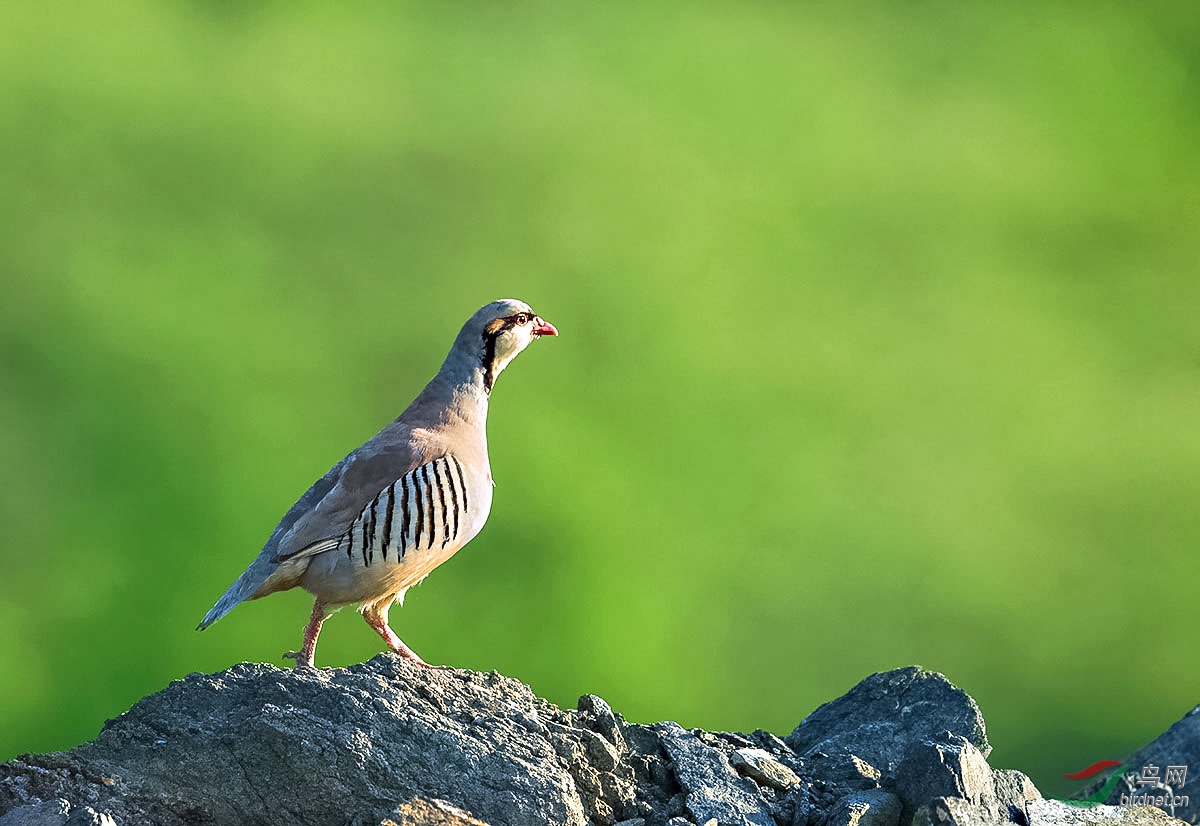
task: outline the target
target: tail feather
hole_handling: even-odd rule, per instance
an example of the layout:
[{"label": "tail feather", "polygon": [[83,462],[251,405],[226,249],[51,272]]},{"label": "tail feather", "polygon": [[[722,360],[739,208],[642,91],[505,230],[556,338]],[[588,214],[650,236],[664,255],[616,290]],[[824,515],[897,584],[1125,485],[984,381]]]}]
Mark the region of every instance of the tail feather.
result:
[{"label": "tail feather", "polygon": [[204,630],[227,614],[244,599],[237,594],[237,583],[234,583],[207,613],[199,624],[196,630]]},{"label": "tail feather", "polygon": [[259,598],[273,592],[295,587],[311,562],[311,551],[305,549],[294,555],[279,555],[280,544],[299,519],[312,511],[337,484],[347,460],[343,460],[310,487],[308,491],[292,506],[273,532],[259,555],[208,612],[196,629],[203,630],[223,617],[244,600]]},{"label": "tail feather", "polygon": [[203,630],[219,620],[244,601],[261,597],[278,590],[284,590],[294,586],[300,574],[307,568],[307,564],[300,566],[275,564],[264,551],[241,575],[227,590],[208,611],[196,629]]}]

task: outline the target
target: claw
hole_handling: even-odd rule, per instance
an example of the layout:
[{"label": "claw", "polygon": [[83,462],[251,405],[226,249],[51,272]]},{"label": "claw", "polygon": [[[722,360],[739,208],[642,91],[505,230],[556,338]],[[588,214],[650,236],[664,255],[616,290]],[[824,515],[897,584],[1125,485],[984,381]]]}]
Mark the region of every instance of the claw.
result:
[{"label": "claw", "polygon": [[315,669],[313,659],[305,656],[302,652],[290,651],[281,654],[282,658],[294,660],[293,669],[297,670],[304,669]]}]

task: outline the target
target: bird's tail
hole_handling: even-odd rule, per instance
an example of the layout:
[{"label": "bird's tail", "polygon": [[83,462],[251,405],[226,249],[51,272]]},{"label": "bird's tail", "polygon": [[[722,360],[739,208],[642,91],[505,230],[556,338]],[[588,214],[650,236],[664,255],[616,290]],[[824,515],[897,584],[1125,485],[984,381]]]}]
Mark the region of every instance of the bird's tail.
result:
[{"label": "bird's tail", "polygon": [[227,614],[243,601],[265,595],[279,589],[278,586],[269,588],[269,580],[278,579],[279,567],[263,554],[256,559],[226,591],[206,614],[196,629],[204,630]]},{"label": "bird's tail", "polygon": [[226,592],[206,614],[195,630],[204,630],[227,614],[243,600],[237,594],[237,582],[226,591]]}]

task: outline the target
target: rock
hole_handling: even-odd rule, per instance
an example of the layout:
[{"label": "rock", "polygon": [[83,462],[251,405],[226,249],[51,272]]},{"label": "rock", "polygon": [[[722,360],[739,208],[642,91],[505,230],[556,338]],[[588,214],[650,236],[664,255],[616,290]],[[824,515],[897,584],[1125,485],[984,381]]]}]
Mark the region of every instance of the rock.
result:
[{"label": "rock", "polygon": [[754,783],[738,775],[722,752],[701,742],[697,736],[674,723],[664,722],[654,726],[672,763],[679,784],[686,793],[686,807],[696,824],[704,824],[713,819],[720,826],[775,826],[774,820],[766,809]]},{"label": "rock", "polygon": [[[1177,805],[1173,816],[1192,824],[1200,823],[1200,794],[1189,794],[1186,784],[1200,773],[1200,706],[1197,706],[1156,739],[1122,761],[1135,769],[1132,776],[1128,774],[1121,780],[1105,802],[1115,805],[1120,804],[1122,796],[1137,796],[1146,790],[1135,781],[1144,767],[1157,766],[1164,781],[1159,787],[1160,792],[1187,798],[1187,805]],[[1168,766],[1188,766],[1183,785],[1167,783]],[[1084,798],[1099,790],[1108,778],[1103,777],[1076,794],[1075,798]]]},{"label": "rock", "polygon": [[[1181,826],[1181,822],[1157,809],[1146,807],[1100,805],[1080,808],[1058,800],[1034,799],[1027,802],[1024,817],[1016,822],[1030,826]],[[997,815],[995,811],[960,798],[936,798],[919,809],[911,822],[911,826],[1007,826],[1012,822]]]},{"label": "rock", "polygon": [[779,801],[776,821],[781,824],[790,824],[790,826],[806,826],[816,817],[809,786],[803,783],[789,790]]},{"label": "rock", "polygon": [[396,802],[418,796],[443,799],[487,822],[583,826],[588,818],[576,784],[589,782],[594,750],[584,745],[593,732],[581,732],[569,757],[560,756],[561,741],[573,731],[574,717],[539,700],[524,684],[493,674],[419,668],[390,654],[347,669],[283,670],[267,665],[242,664],[212,676],[194,674],[147,698],[107,725],[95,741],[61,754],[12,762],[0,770],[0,812],[18,802],[14,775],[25,776],[24,793],[44,799],[58,796],[111,812],[118,823],[193,824],[253,822],[342,823],[355,819],[374,824],[394,815]]},{"label": "rock", "polygon": [[[588,709],[568,716],[568,724],[546,721],[547,735],[573,779],[587,818],[596,824],[609,824],[623,816],[634,800],[634,771],[623,758],[627,749],[613,713],[601,699],[584,697],[580,702],[580,708]],[[592,730],[598,726],[607,733],[619,746]],[[595,709],[600,707],[591,701],[599,701],[604,710],[597,719]]]},{"label": "rock", "polygon": [[903,808],[900,799],[894,795],[880,789],[870,789],[849,794],[840,799],[825,819],[825,826],[897,826],[900,820]]},{"label": "rock", "polygon": [[417,797],[399,806],[391,817],[382,820],[378,826],[489,826],[465,811],[445,801],[436,799],[430,800]]},{"label": "rock", "polygon": [[751,734],[751,738],[758,746],[771,753],[777,756],[785,755],[794,756],[794,752],[787,745],[784,740],[773,734],[765,731],[761,729],[757,729]]},{"label": "rock", "polygon": [[71,805],[66,800],[60,799],[55,799],[16,807],[12,809],[6,814],[0,817],[0,826],[64,826],[67,822]]},{"label": "rock", "polygon": [[87,805],[72,808],[67,800],[60,799],[16,807],[0,818],[0,826],[116,826],[114,819],[109,814],[99,812]]},{"label": "rock", "polygon": [[871,789],[879,786],[882,775],[879,770],[856,755],[850,754],[838,754],[830,755],[819,752],[803,760],[803,774],[812,780],[820,782],[837,793],[838,798],[850,792]]},{"label": "rock", "polygon": [[100,813],[88,806],[84,806],[72,809],[65,826],[116,826],[114,819],[108,813]]},{"label": "rock", "polygon": [[[418,668],[387,653],[348,669],[295,671],[245,663],[214,675],[193,674],[142,700],[107,724],[95,740],[65,752],[23,756],[0,765],[0,826],[208,826],[212,824],[259,824],[377,826],[1003,826],[1164,825],[1179,822],[1156,810],[1133,806],[1080,808],[1042,799],[1028,777],[1016,771],[990,770],[983,724],[973,701],[940,676],[914,668],[876,675],[807,717],[785,742],[769,733],[706,732],[669,723],[629,725],[600,698],[585,694],[574,709],[561,709],[536,697],[527,686],[496,674]],[[1165,766],[1191,759],[1196,711],[1139,755]]]},{"label": "rock", "polygon": [[854,755],[843,754],[829,755],[820,752],[800,760],[800,775],[810,784],[808,789],[811,805],[816,811],[829,811],[844,797],[854,792],[875,789],[880,786],[881,774],[879,770]]},{"label": "rock", "polygon": [[[910,822],[914,824],[940,824],[944,826],[977,826],[981,824],[1028,824],[1027,801],[1040,800],[1042,796],[1027,776],[1016,770],[990,770],[992,786],[990,795],[986,790],[986,781],[976,756],[978,752],[967,744],[960,755],[946,765],[955,776],[955,783],[961,786],[948,796],[939,795],[922,803],[915,803],[924,792],[913,792],[909,806],[915,806],[915,812]],[[912,765],[907,759],[901,766],[902,777],[918,770],[919,756],[914,756]],[[937,768],[927,765],[927,779],[933,779],[940,774]],[[937,751],[946,756],[945,745]]]},{"label": "rock", "polygon": [[1088,807],[1075,806],[1061,801],[1044,799],[1028,801],[1026,808],[1029,826],[1096,826],[1100,824],[1107,826],[1180,826],[1181,822],[1162,811],[1153,807],[1100,805]]},{"label": "rock", "polygon": [[1040,799],[1042,795],[1026,775],[1016,770],[992,770],[997,812],[1009,821],[1020,823],[1026,818],[1026,801]]},{"label": "rock", "polygon": [[1002,826],[1009,821],[1001,819],[993,809],[973,804],[965,799],[954,797],[938,797],[919,807],[910,822],[912,826]]},{"label": "rock", "polygon": [[621,722],[606,701],[596,695],[582,695],[577,702],[577,710],[590,729],[604,737],[615,749],[624,750],[626,746],[622,732]]},{"label": "rock", "polygon": [[762,786],[768,786],[781,791],[800,784],[800,777],[789,768],[776,760],[766,750],[755,748],[743,748],[733,751],[729,759],[732,766],[739,773],[750,778]]},{"label": "rock", "polygon": [[890,775],[913,743],[938,737],[946,731],[964,738],[986,757],[990,752],[983,718],[974,700],[940,674],[913,666],[872,675],[838,699],[823,705],[803,720],[785,741],[796,754],[807,756],[819,752],[827,754],[853,754]]},{"label": "rock", "polygon": [[[893,785],[904,806],[903,819],[908,823],[919,808],[928,804],[935,798],[961,799],[988,812],[998,821],[1002,819],[997,802],[992,772],[982,753],[964,738],[945,732],[945,739],[921,741],[912,747],[897,769]],[[1007,808],[1003,817],[1007,821]]]}]

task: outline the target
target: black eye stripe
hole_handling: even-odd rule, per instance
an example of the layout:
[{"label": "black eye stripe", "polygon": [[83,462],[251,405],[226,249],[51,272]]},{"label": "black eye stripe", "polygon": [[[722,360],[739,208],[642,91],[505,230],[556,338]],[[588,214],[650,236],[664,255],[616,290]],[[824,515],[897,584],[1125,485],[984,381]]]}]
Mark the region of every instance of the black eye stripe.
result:
[{"label": "black eye stripe", "polygon": [[482,334],[484,349],[480,359],[480,363],[484,370],[484,387],[486,392],[490,393],[495,379],[494,368],[495,364],[497,340],[500,335],[516,326],[521,326],[532,323],[537,317],[535,313],[522,311],[506,317],[498,317],[489,323],[484,329]]}]

